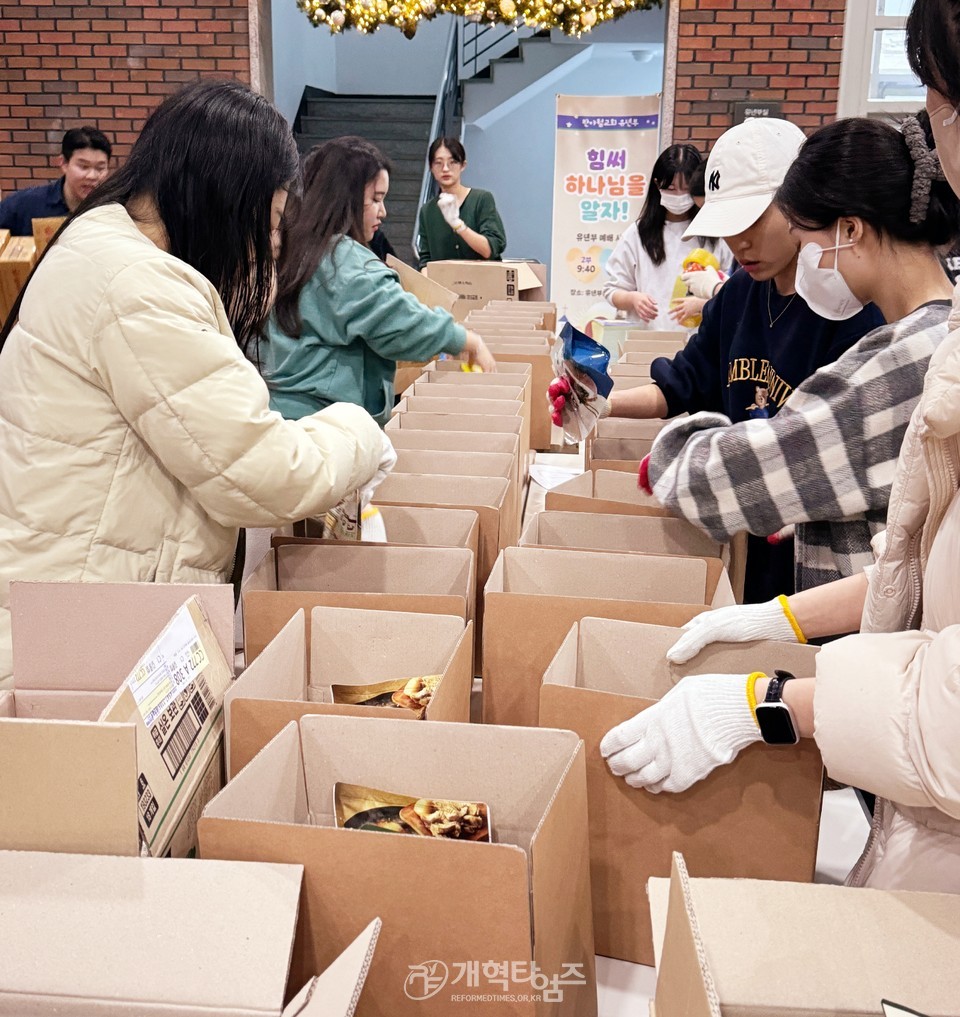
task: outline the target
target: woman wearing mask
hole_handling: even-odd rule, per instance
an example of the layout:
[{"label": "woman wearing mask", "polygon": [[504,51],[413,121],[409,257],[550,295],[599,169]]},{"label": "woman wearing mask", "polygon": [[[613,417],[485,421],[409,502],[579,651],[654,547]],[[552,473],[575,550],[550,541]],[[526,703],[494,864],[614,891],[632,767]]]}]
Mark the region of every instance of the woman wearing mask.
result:
[{"label": "woman wearing mask", "polygon": [[[880,795],[868,844],[847,882],[885,889],[960,892],[960,781],[955,760],[960,721],[956,673],[960,650],[960,604],[956,575],[960,535],[960,332],[953,330],[933,355],[898,461],[884,536],[876,541],[880,558],[869,576],[859,575],[789,599],[790,637],[802,639],[846,630],[860,622],[860,633],[828,644],[818,652],[815,677],[717,675],[683,679],[658,705],[609,733],[601,747],[611,769],[637,787],[671,791],[684,790],[755,741],[791,741],[796,737],[815,737],[830,776]],[[927,107],[944,174],[954,192],[960,192],[960,125],[955,111],[960,103],[960,5],[954,0],[917,0],[907,23],[907,50],[913,69],[927,86]],[[839,242],[834,229],[812,231],[811,243],[838,248],[820,258],[819,270],[832,268],[857,292],[856,252],[841,220]],[[750,637],[743,635],[734,609],[724,609],[725,626],[713,625],[707,639],[785,638],[778,620],[754,625]],[[922,175],[936,179],[937,165],[928,158]],[[917,209],[923,198],[923,186],[917,190]]]},{"label": "woman wearing mask", "polygon": [[648,194],[639,218],[623,233],[605,267],[607,278],[603,291],[604,298],[626,317],[640,322],[639,327],[664,330],[677,329],[677,314],[671,313],[671,300],[676,281],[683,271],[683,260],[696,248],[706,248],[716,255],[724,273],[730,273],[734,257],[722,241],[694,237],[684,241],[683,235],[697,210],[689,191],[689,178],[702,162],[701,153],[692,145],[674,145],[663,151],[654,164]]},{"label": "woman wearing mask", "polygon": [[427,361],[441,353],[464,356],[485,371],[495,371],[496,363],[479,336],[460,325],[445,310],[428,308],[402,289],[397,274],[382,263],[368,247],[386,215],[385,202],[389,187],[389,163],[376,147],[359,137],[342,137],[315,147],[304,161],[304,187],[299,212],[286,235],[280,261],[278,294],[274,311],[266,329],[265,376],[271,392],[271,406],[289,418],[298,418],[337,402],[353,402],[363,407],[383,426],[395,405],[393,384],[397,360]]},{"label": "woman wearing mask", "polygon": [[42,257],[0,334],[0,451],[4,477],[0,490],[0,686],[11,677],[9,583],[15,580],[222,582],[229,579],[241,526],[270,527],[322,512],[375,478],[385,448],[376,423],[357,406],[336,406],[294,424],[269,411],[267,388],[243,350],[256,357],[256,337],[274,289],[274,249],[289,185],[298,176],[298,153],[286,122],[270,102],[236,82],[201,82],[165,100],[150,117],[123,167],[82,203]]},{"label": "woman wearing mask", "polygon": [[441,136],[430,145],[428,159],[430,170],[441,192],[439,196],[422,207],[419,214],[419,265],[421,269],[432,260],[499,260],[506,246],[506,233],[492,194],[487,191],[466,186],[461,179],[466,166],[466,154],[462,143],[456,138]]}]

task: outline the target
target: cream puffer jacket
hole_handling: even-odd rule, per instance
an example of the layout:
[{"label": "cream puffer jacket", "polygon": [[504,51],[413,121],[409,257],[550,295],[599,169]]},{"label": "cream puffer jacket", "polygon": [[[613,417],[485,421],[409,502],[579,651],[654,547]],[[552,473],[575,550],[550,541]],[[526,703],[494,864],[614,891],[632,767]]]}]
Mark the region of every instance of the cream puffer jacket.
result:
[{"label": "cream puffer jacket", "polygon": [[879,888],[960,893],[960,439],[960,286],[949,321],[950,335],[933,355],[919,402],[904,439],[889,505],[886,531],[875,540],[879,557],[872,574],[860,634],[824,646],[818,655],[815,700],[815,735],[831,777],[881,795],[867,848],[847,882]]},{"label": "cream puffer jacket", "polygon": [[229,578],[240,526],[271,526],[321,513],[374,476],[382,453],[381,430],[360,407],[340,403],[299,421],[288,421],[268,408],[268,388],[237,346],[218,293],[204,276],[148,241],[119,204],[87,212],[70,225],[40,265],[24,296],[19,319],[0,356],[0,688],[11,683],[9,584],[16,580],[219,582]]}]

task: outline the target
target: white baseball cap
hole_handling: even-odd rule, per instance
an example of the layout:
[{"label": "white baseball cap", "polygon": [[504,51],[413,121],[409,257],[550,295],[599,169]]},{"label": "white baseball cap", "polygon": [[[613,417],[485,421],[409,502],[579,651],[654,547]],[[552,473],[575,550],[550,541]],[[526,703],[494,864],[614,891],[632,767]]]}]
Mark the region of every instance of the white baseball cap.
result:
[{"label": "white baseball cap", "polygon": [[716,141],[708,160],[704,180],[706,203],[690,223],[683,237],[732,237],[744,231],[756,222],[768,207],[805,139],[804,133],[795,125],[785,120],[772,118],[751,118],[727,131]]}]

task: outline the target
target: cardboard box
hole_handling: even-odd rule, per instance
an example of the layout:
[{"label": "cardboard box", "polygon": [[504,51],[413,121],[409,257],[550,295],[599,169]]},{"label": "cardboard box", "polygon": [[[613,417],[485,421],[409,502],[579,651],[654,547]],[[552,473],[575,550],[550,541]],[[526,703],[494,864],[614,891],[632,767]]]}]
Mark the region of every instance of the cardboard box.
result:
[{"label": "cardboard box", "polygon": [[5,961],[0,979],[0,1014],[14,1016],[67,1014],[73,1017],[98,1015],[176,1017],[201,1013],[217,1017],[321,1017],[352,1017],[381,927],[376,918],[321,977],[311,979],[287,1009],[283,1007],[289,961],[296,925],[303,868],[299,865],[167,860],[161,865],[150,859],[0,851],[0,950]]},{"label": "cardboard box", "polygon": [[37,258],[36,245],[32,237],[11,236],[0,252],[0,321],[5,320],[32,270]]},{"label": "cardboard box", "polygon": [[592,616],[679,626],[705,609],[735,603],[726,573],[719,560],[525,547],[502,550],[484,590],[483,645],[483,723],[536,726],[539,709],[539,692],[543,674],[575,621]]},{"label": "cardboard box", "polygon": [[32,223],[32,233],[35,243],[37,260],[42,255],[45,249],[66,220],[65,217],[55,217],[33,218]]},{"label": "cardboard box", "polygon": [[19,714],[17,693],[7,694],[0,705],[0,844],[4,849],[67,851],[126,855],[139,853],[141,835],[147,854],[185,856],[195,848],[195,822],[201,808],[222,784],[222,699],[233,673],[196,597],[189,597],[138,661],[96,722],[23,719]]},{"label": "cardboard box", "polygon": [[[501,262],[441,260],[429,262],[423,273],[460,297],[451,311],[457,320],[463,321],[471,310],[485,307],[491,300],[543,300],[545,275],[536,272],[533,264],[525,262]],[[540,269],[545,273],[545,266],[535,266]]]},{"label": "cardboard box", "polygon": [[529,364],[532,372],[531,379],[532,407],[530,425],[530,447],[538,450],[549,449],[552,443],[552,423],[545,394],[554,376],[554,371],[548,347],[537,345],[518,345],[503,341],[502,336],[488,343],[489,349],[498,362],[498,374],[507,364]]},{"label": "cardboard box", "polygon": [[[656,991],[656,1017],[715,1017],[720,1014],[761,1014],[779,1017],[822,1017],[827,1014],[848,1017],[874,1017],[884,1011],[881,1000],[891,1000],[929,1017],[953,1017],[960,997],[960,969],[949,961],[960,950],[960,916],[955,895],[771,882],[762,880],[690,878],[681,857],[676,855],[669,885],[669,903]],[[833,968],[824,958],[844,958],[844,964]]]},{"label": "cardboard box", "polygon": [[396,475],[411,474],[468,477],[490,477],[508,480],[508,492],[504,501],[503,512],[510,514],[500,520],[500,539],[508,543],[517,543],[522,509],[522,494],[519,483],[519,463],[515,456],[503,453],[461,452],[426,450],[399,450],[397,454],[397,462],[392,473]]},{"label": "cardboard box", "polygon": [[[677,349],[683,348],[689,339],[691,333],[683,329],[669,330],[635,329],[627,334],[625,343],[648,343],[652,341],[670,343],[675,345]],[[626,347],[624,352],[628,352],[631,347]]]},{"label": "cardboard box", "polygon": [[654,959],[646,885],[650,876],[669,876],[672,852],[681,850],[697,876],[742,876],[763,879],[810,881],[814,877],[822,790],[822,762],[812,738],[781,750],[755,744],[685,793],[656,795],[631,787],[610,772],[598,748],[607,732],[658,701],[686,674],[738,674],[781,667],[800,675],[813,675],[817,647],[767,641],[744,644],[714,644],[684,665],[671,665],[664,655],[680,636],[680,629],[591,618],[575,623],[545,673],[540,693],[540,725],[574,730],[585,742],[587,760],[591,871],[596,949],[602,955],[649,965]]},{"label": "cardboard box", "polygon": [[672,517],[671,513],[662,507],[654,497],[638,490],[636,477],[623,472],[598,469],[594,471],[588,471],[545,492],[545,508],[550,510],[649,516]]},{"label": "cardboard box", "polygon": [[249,665],[298,610],[325,606],[454,615],[468,622],[474,619],[475,589],[475,554],[464,547],[411,547],[367,544],[345,545],[285,545],[272,550],[243,584],[242,591],[245,660]]},{"label": "cardboard box", "polygon": [[[329,962],[369,916],[380,915],[384,925],[369,975],[363,1017],[450,1017],[461,993],[533,994],[528,982],[493,989],[482,970],[485,961],[522,965],[529,978],[532,962],[551,982],[573,964],[579,976],[559,986],[562,1002],[504,1001],[495,1005],[496,1014],[593,1017],[597,1014],[590,898],[583,748],[578,738],[569,732],[498,729],[466,724],[414,724],[350,717],[308,716],[287,727],[208,805],[200,824],[202,857],[273,861],[295,858],[304,865],[304,890],[291,976],[294,983]],[[337,780],[438,798],[482,801],[489,805],[494,844],[365,832],[333,827],[333,786]],[[428,985],[426,976],[440,973],[441,984]],[[465,966],[482,969],[468,980]]]},{"label": "cardboard box", "polygon": [[557,320],[557,313],[556,304],[551,301],[543,301],[527,300],[518,305],[510,301],[502,300],[489,301],[486,309],[490,311],[497,311],[519,309],[535,309],[543,313],[544,327],[556,332]]},{"label": "cardboard box", "polygon": [[[289,723],[312,713],[415,721],[413,711],[333,703],[330,686],[370,683],[440,673],[443,677],[426,711],[425,720],[469,723],[473,674],[473,625],[457,617],[335,608],[313,608],[309,620],[300,609],[227,692],[224,703],[227,731],[227,774],[232,778]],[[307,625],[311,630],[309,658],[307,652]]]},{"label": "cardboard box", "polygon": [[11,234],[9,229],[0,229],[0,253],[4,249],[10,238]]},{"label": "cardboard box", "polygon": [[614,388],[619,385],[621,389],[635,387],[651,383],[651,379],[649,366],[645,366],[629,364],[613,364],[608,369],[608,374],[614,382]]},{"label": "cardboard box", "polygon": [[520,536],[519,547],[534,546],[608,551],[620,553],[637,553],[691,557],[723,558],[724,548],[684,519],[671,518],[551,511],[546,510],[532,515]]},{"label": "cardboard box", "polygon": [[604,469],[637,474],[639,463],[650,451],[653,444],[666,422],[662,420],[637,420],[622,418],[608,418],[600,421],[584,442],[584,452],[585,470]]},{"label": "cardboard box", "polygon": [[12,643],[14,647],[15,716],[25,719],[97,720],[119,687],[173,614],[190,596],[198,597],[232,673],[234,647],[233,590],[230,585],[190,584],[48,582],[17,581],[10,585]]},{"label": "cardboard box", "polygon": [[[450,413],[408,411],[391,417],[385,426],[384,430],[391,433],[395,430],[406,428],[417,430],[432,430],[444,432],[477,432],[513,434],[519,437],[523,429],[523,418],[518,415],[505,416],[484,414],[477,414],[472,412]],[[521,445],[521,454],[525,454],[527,450]]]}]

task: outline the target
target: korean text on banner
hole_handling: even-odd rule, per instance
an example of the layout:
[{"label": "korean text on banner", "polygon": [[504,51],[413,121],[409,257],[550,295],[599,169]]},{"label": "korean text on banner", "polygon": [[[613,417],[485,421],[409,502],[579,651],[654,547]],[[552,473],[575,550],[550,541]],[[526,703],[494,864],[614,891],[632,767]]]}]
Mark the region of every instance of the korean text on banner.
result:
[{"label": "korean text on banner", "polygon": [[603,301],[604,266],[624,230],[637,219],[645,201],[650,172],[658,154],[660,96],[591,97],[558,95],[557,102],[551,289],[551,301],[581,330],[595,317],[615,318],[616,311]]}]

